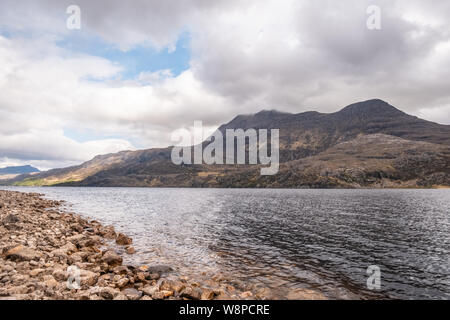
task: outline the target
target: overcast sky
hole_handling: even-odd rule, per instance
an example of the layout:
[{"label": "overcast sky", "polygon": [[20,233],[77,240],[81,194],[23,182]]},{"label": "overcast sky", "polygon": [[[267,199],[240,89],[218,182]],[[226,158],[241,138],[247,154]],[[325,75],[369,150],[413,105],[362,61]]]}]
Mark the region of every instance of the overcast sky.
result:
[{"label": "overcast sky", "polygon": [[[405,112],[444,124],[450,124],[450,1],[388,0],[384,1],[344,0],[279,0],[275,1],[195,0],[174,1],[146,0],[121,1],[55,0],[1,0],[0,5],[0,166],[31,164],[43,169],[78,164],[98,154],[127,150],[166,146],[172,144],[170,137],[173,130],[193,125],[194,120],[202,120],[209,131],[239,114],[257,112],[263,109],[275,109],[297,113],[312,110],[334,112],[351,103],[372,98],[383,99]],[[77,4],[81,10],[81,30],[67,28],[67,6]],[[377,5],[381,10],[381,30],[368,30],[366,23],[370,15],[366,12],[369,5]]]}]

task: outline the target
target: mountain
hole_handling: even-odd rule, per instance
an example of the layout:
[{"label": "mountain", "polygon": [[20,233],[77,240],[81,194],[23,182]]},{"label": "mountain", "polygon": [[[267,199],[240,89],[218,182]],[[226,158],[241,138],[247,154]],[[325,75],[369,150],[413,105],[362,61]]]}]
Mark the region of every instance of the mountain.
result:
[{"label": "mountain", "polygon": [[352,104],[335,113],[306,112],[295,114],[266,110],[250,115],[240,115],[217,129],[223,133],[228,129],[280,129],[280,168],[278,174],[271,176],[260,176],[260,165],[176,165],[171,162],[171,147],[136,151],[124,151],[119,153],[99,156],[79,166],[53,170],[31,176],[27,175],[8,180],[7,184],[26,185],[116,186],[171,187],[282,187],[300,188],[425,187],[450,186],[450,126],[430,122],[407,114],[381,100],[376,99]]},{"label": "mountain", "polygon": [[40,172],[38,169],[33,167],[29,165],[24,165],[26,166],[13,166],[2,168],[0,168],[0,182],[2,178],[3,179],[11,179],[18,176],[19,175],[25,174],[36,173]]},{"label": "mountain", "polygon": [[2,168],[0,168],[0,175],[4,175],[19,174],[33,173],[40,172],[40,170],[36,168],[29,165],[24,165],[26,166],[13,166]]},{"label": "mountain", "polygon": [[20,174],[31,173],[40,172],[38,169],[33,167],[29,165],[24,165],[26,166],[14,166],[2,168],[0,168],[0,173],[1,175],[12,174]]}]

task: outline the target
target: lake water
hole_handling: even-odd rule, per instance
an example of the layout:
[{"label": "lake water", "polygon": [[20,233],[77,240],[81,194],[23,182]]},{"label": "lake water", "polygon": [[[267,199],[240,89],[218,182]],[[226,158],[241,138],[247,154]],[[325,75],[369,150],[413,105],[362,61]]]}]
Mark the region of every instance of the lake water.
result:
[{"label": "lake water", "polygon": [[[71,211],[115,227],[133,238],[137,254],[126,257],[128,263],[167,264],[175,268],[177,274],[199,277],[211,277],[220,274],[240,283],[271,288],[279,298],[285,298],[293,289],[304,288],[319,290],[330,298],[393,298],[450,299],[450,190],[317,190],[249,189],[174,189],[118,188],[7,188],[20,191],[44,193],[49,198],[69,201]],[[367,289],[367,268],[372,265],[380,266],[381,274],[381,290]]]}]

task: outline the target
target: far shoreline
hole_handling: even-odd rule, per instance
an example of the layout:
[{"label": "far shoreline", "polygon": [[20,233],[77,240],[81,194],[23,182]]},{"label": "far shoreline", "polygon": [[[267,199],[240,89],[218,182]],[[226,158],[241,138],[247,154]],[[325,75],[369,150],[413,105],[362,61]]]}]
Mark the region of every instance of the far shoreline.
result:
[{"label": "far shoreline", "polygon": [[377,188],[369,187],[347,188],[349,187],[337,188],[315,188],[301,187],[297,188],[287,187],[278,187],[274,188],[270,187],[266,188],[262,187],[258,188],[254,187],[204,187],[182,186],[159,186],[155,187],[151,186],[81,186],[59,185],[42,185],[38,186],[22,185],[0,185],[0,190],[2,187],[9,188],[124,188],[155,189],[202,189],[209,190],[207,189],[224,190],[427,190],[450,189],[450,186],[440,185],[433,186],[427,187],[404,186],[394,187],[383,187]]}]

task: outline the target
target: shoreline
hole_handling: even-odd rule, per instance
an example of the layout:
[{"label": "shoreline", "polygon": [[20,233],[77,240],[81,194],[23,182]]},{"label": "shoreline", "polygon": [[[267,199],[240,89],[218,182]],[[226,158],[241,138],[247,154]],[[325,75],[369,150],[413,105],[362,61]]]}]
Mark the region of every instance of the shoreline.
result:
[{"label": "shoreline", "polygon": [[[116,232],[112,226],[105,226],[94,220],[89,221],[77,214],[65,211],[60,208],[64,201],[49,200],[42,198],[42,194],[0,190],[0,300],[180,300],[256,300],[277,299],[268,289],[252,290],[231,285],[229,281],[212,279],[202,282],[186,276],[173,276],[171,267],[166,265],[140,266],[124,265],[122,255],[117,252],[111,242],[124,249],[125,254],[136,254],[132,244],[132,239],[121,233]],[[295,299],[327,299],[320,293],[305,289],[298,292]]]},{"label": "shoreline", "polygon": [[[167,278],[172,270],[169,266],[160,265],[150,266],[134,266],[122,264],[123,258],[106,242],[115,241],[117,245],[124,247],[128,254],[134,254],[132,240],[125,235],[116,232],[113,227],[105,226],[96,221],[89,221],[76,214],[62,211],[59,207],[65,202],[43,199],[40,194],[0,190],[0,300],[64,300],[68,299],[81,300],[151,300],[172,299],[195,300],[265,298],[250,292],[239,292],[236,288],[226,287],[219,283],[206,285],[201,285],[183,277],[175,280]],[[68,288],[68,281],[72,284],[72,288]]]},{"label": "shoreline", "polygon": [[0,182],[0,187],[9,188],[128,188],[151,189],[216,189],[220,190],[225,189],[232,189],[271,190],[427,190],[450,189],[450,186],[444,185],[420,186],[398,186],[376,187],[356,187],[352,188],[348,187],[322,187],[318,188],[314,187],[252,187],[224,187],[208,186],[204,187],[190,186],[119,186],[83,186],[59,184],[51,185],[2,185]]}]

